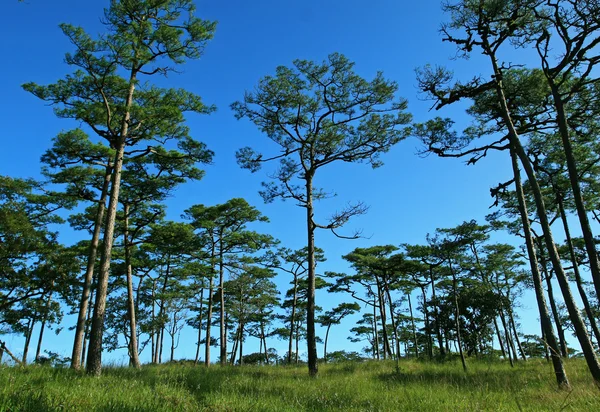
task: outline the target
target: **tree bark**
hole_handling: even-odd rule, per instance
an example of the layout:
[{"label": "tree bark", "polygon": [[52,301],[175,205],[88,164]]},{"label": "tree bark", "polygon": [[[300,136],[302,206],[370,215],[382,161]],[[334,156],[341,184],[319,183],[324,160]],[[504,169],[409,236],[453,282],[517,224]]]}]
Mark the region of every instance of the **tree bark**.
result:
[{"label": "tree bark", "polygon": [[576,284],[588,319],[597,342],[600,346],[600,331],[586,293],[583,284],[571,237],[563,202],[562,196],[555,190],[557,201],[566,238],[566,242],[568,247],[575,277]]},{"label": "tree bark", "polygon": [[507,356],[502,339],[500,331],[498,325],[496,317],[494,317],[494,325],[499,343],[502,355],[506,360]]},{"label": "tree bark", "polygon": [[514,319],[513,313],[512,309],[509,308],[507,312],[508,312],[509,321],[514,334],[515,340],[516,341],[519,352],[523,361],[527,361],[527,358],[524,351],[520,340],[518,336],[518,333]]},{"label": "tree bark", "polygon": [[105,232],[104,233],[103,250],[98,279],[96,298],[92,322],[86,368],[88,374],[100,376],[102,368],[102,344],[107,294],[115,226],[125,149],[130,117],[130,109],[132,105],[136,81],[136,69],[132,69],[130,74],[129,87],[124,109],[125,111],[121,127],[121,131],[118,141],[113,142],[116,148],[112,181]]},{"label": "tree bark", "polygon": [[225,314],[224,282],[224,263],[222,238],[223,236],[222,231],[219,240],[219,285],[220,307],[220,362],[221,366],[226,365],[227,359],[227,339],[226,335]]},{"label": "tree bark", "polygon": [[308,285],[307,296],[307,340],[308,364],[309,376],[316,377],[318,373],[316,337],[315,322],[315,292],[316,286],[314,233],[316,228],[314,223],[313,196],[313,184],[314,171],[311,170],[306,173],[306,201],[307,223],[307,256],[308,272],[307,281]]},{"label": "tree bark", "polygon": [[411,320],[415,350],[415,357],[417,358],[419,357],[418,342],[416,328],[414,320],[412,305],[410,292],[407,294],[409,306],[409,311]]},{"label": "tree bark", "polygon": [[553,291],[553,288],[551,279],[547,269],[544,251],[541,244],[541,239],[538,239],[540,243],[538,247],[540,251],[540,260],[546,283],[549,297],[550,304],[559,339],[561,356],[568,359],[568,350],[565,337],[564,330],[561,323],[557,308]]},{"label": "tree bark", "polygon": [[542,330],[548,348],[550,349],[553,366],[558,387],[566,389],[571,388],[568,379],[559,350],[559,346],[552,325],[546,302],[541,276],[539,270],[538,261],[529,219],[529,215],[522,185],[520,172],[518,164],[518,159],[512,143],[510,151],[515,186],[525,241],[529,259],[535,293],[539,311]]},{"label": "tree bark", "polygon": [[453,284],[453,290],[455,310],[455,321],[457,337],[457,342],[462,365],[465,372],[467,372],[467,366],[462,346],[462,342],[460,326],[460,315],[458,302],[457,291],[457,280],[456,275],[453,270],[451,262],[449,262],[450,270],[452,274],[453,281],[452,286]]},{"label": "tree bark", "polygon": [[297,300],[298,275],[294,274],[293,296],[292,309],[290,325],[289,343],[288,354],[288,364],[291,364],[292,360],[292,351],[294,331]]},{"label": "tree bark", "polygon": [[197,344],[197,348],[196,352],[194,365],[197,365],[199,360],[199,355],[200,351],[202,326],[203,308],[203,294],[204,288],[200,288],[200,299],[199,318],[198,331]]},{"label": "tree bark", "polygon": [[433,358],[433,338],[430,325],[429,315],[426,304],[426,296],[425,287],[421,287],[422,296],[423,300],[423,310],[425,321],[425,327],[427,332],[428,344],[427,346],[429,358],[431,361]]},{"label": "tree bark", "polygon": [[129,320],[130,333],[129,340],[129,353],[131,364],[134,368],[141,368],[141,363],[139,359],[138,352],[137,330],[136,323],[136,309],[134,300],[133,285],[133,279],[131,259],[131,246],[129,240],[129,204],[124,204],[124,232],[123,236],[124,244],[126,270],[127,284],[127,309]]},{"label": "tree bark", "polygon": [[71,360],[71,368],[78,370],[81,368],[82,359],[85,354],[83,350],[84,342],[85,338],[86,322],[88,315],[89,302],[91,301],[92,289],[92,285],[99,241],[103,222],[107,196],[112,174],[112,169],[109,162],[106,168],[103,184],[95,218],[93,235],[89,249],[86,270],[84,277],[84,283],[80,303]]},{"label": "tree bark", "polygon": [[25,365],[27,364],[27,358],[31,339],[36,320],[35,318],[31,319],[30,318],[25,335],[25,341],[23,353],[22,358],[22,364]]},{"label": "tree bark", "polygon": [[577,164],[572,147],[567,119],[565,104],[558,88],[553,79],[545,69],[544,71],[551,89],[552,94],[556,111],[558,127],[563,146],[572,193],[576,208],[588,257],[591,274],[597,297],[600,301],[600,263],[594,237],[591,228],[579,182],[579,174],[577,168]]},{"label": "tree bark", "polygon": [[432,297],[434,304],[434,313],[436,321],[436,329],[438,340],[439,347],[440,351],[440,355],[442,358],[445,357],[445,352],[442,339],[442,335],[441,328],[439,322],[440,321],[439,316],[439,312],[435,288],[435,281],[433,273],[433,265],[429,264],[429,270],[432,288]]},{"label": "tree bark", "polygon": [[44,314],[43,314],[38,340],[36,351],[35,359],[36,363],[39,362],[41,351],[43,337],[48,314],[50,308],[52,296],[52,292],[50,292],[46,302],[46,306]]}]

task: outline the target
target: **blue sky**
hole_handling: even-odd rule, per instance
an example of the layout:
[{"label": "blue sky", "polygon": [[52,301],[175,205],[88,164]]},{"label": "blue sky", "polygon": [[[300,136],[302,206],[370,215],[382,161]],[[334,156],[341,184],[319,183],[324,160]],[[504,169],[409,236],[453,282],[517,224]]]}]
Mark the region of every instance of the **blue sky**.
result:
[{"label": "blue sky", "polygon": [[[488,71],[482,59],[450,60],[456,54],[453,46],[442,42],[439,27],[445,19],[438,0],[411,2],[392,0],[300,0],[197,0],[197,15],[218,22],[215,38],[209,42],[202,58],[184,65],[182,74],[156,80],[160,85],[185,88],[202,96],[205,103],[217,105],[217,111],[209,116],[189,116],[188,124],[194,137],[205,142],[216,154],[213,165],[207,166],[204,180],[182,185],[168,201],[168,218],[178,219],[183,210],[194,204],[217,204],[234,197],[244,197],[270,218],[271,222],[254,228],[270,233],[292,248],[301,248],[305,243],[304,211],[288,201],[265,205],[257,193],[266,177],[265,170],[252,175],[236,165],[234,152],[242,146],[268,147],[268,140],[248,120],[237,121],[228,106],[242,98],[245,90],[251,90],[262,76],[273,73],[277,65],[290,65],[295,58],[323,61],[331,52],[340,52],[356,63],[356,71],[369,80],[379,70],[400,85],[398,95],[408,99],[409,110],[417,121],[424,121],[437,114],[429,111],[431,104],[418,95],[414,69],[427,63],[449,65],[458,76],[468,78]],[[418,141],[408,138],[382,157],[385,165],[375,171],[366,165],[332,165],[316,176],[316,185],[336,191],[337,197],[317,205],[317,216],[326,217],[349,201],[361,200],[370,205],[369,213],[350,222],[346,230],[362,228],[367,238],[354,241],[340,240],[325,232],[317,233],[316,244],[325,250],[328,261],[318,269],[342,272],[348,268],[340,257],[355,248],[377,245],[424,242],[426,234],[438,227],[451,227],[474,218],[482,221],[491,203],[489,188],[511,175],[507,153],[493,154],[475,166],[466,167],[461,160],[417,157]],[[83,26],[90,34],[101,32],[100,18],[108,0],[27,0],[22,3],[15,0],[3,3],[5,20],[0,29],[3,64],[0,88],[3,92],[3,149],[0,153],[0,174],[39,177],[39,159],[57,133],[79,126],[77,122],[55,118],[51,108],[22,90],[20,84],[31,81],[42,84],[54,82],[72,70],[63,61],[64,54],[73,50],[57,25],[62,22]],[[359,350],[361,346],[348,343],[346,335],[354,320],[350,319],[332,331],[328,350]],[[527,333],[538,333],[537,310],[532,299],[524,299],[522,322]],[[58,337],[47,335],[46,348],[69,356],[71,348],[71,333],[65,330]],[[190,330],[183,335],[177,357],[191,358],[194,354],[195,332]],[[319,292],[316,303],[328,309],[346,298]],[[465,124],[464,106],[458,106],[441,113]],[[60,234],[63,242],[70,243],[86,236],[66,230]],[[106,359],[120,361],[125,359],[125,352],[109,355]],[[281,290],[287,288],[288,280],[281,276],[277,280]],[[283,353],[286,343],[273,341],[272,345]],[[21,338],[11,337],[7,343],[20,347]],[[249,341],[245,350],[252,351],[254,343]]]}]

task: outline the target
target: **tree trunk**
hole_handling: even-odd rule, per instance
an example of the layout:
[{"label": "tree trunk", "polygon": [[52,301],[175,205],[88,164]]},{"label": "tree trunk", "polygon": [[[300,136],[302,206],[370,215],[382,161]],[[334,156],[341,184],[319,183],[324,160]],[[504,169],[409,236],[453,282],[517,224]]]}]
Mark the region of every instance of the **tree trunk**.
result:
[{"label": "tree trunk", "polygon": [[86,368],[88,374],[100,376],[102,366],[102,344],[107,293],[115,225],[118,203],[126,142],[130,117],[130,113],[136,81],[136,69],[131,69],[128,94],[126,99],[120,137],[113,142],[116,148],[112,181],[105,232],[104,233],[103,250],[98,277],[97,291],[92,323]]},{"label": "tree trunk", "polygon": [[376,300],[374,296],[373,309],[373,323],[374,343],[375,347],[376,359],[379,361],[380,357],[379,336],[377,327],[376,312]]},{"label": "tree trunk", "polygon": [[512,309],[508,309],[508,311],[509,321],[512,328],[519,352],[523,361],[527,361],[527,358],[524,351],[520,340],[518,336],[518,333],[514,319],[513,313]]},{"label": "tree trunk", "polygon": [[551,280],[550,275],[547,270],[544,251],[541,244],[541,239],[538,239],[540,243],[538,247],[540,251],[540,259],[546,282],[551,308],[559,339],[561,356],[568,359],[568,350],[565,337],[564,330],[561,323],[557,308],[553,291],[552,281]]},{"label": "tree trunk", "polygon": [[327,327],[325,339],[324,344],[323,361],[326,362],[327,362],[327,349],[328,337],[330,329],[332,325],[330,322]]},{"label": "tree trunk", "polygon": [[494,317],[494,325],[499,343],[502,355],[506,360],[507,356],[502,339],[500,331],[498,325],[496,317]]},{"label": "tree trunk", "polygon": [[244,326],[242,322],[240,325],[240,329],[239,348],[239,363],[241,367],[243,364],[243,348],[244,330]]},{"label": "tree trunk", "polygon": [[377,282],[377,288],[378,306],[380,314],[381,321],[382,327],[382,334],[384,354],[384,361],[388,356],[392,357],[392,352],[389,343],[389,338],[387,332],[387,319],[385,305],[385,299],[383,294],[382,287],[378,278],[376,276]]},{"label": "tree trunk", "polygon": [[48,298],[46,302],[46,306],[44,314],[43,314],[38,340],[36,351],[35,359],[36,363],[39,362],[41,351],[43,337],[48,314],[50,308],[52,296],[52,292],[50,292]]},{"label": "tree trunk", "polygon": [[457,279],[452,266],[451,262],[449,262],[450,270],[452,274],[453,282],[453,290],[455,309],[455,323],[456,327],[457,339],[458,348],[461,359],[462,366],[464,371],[467,372],[467,366],[462,346],[462,343],[460,327],[460,315],[458,302],[457,291]]},{"label": "tree trunk", "polygon": [[295,364],[298,365],[299,363],[299,326],[301,325],[296,325],[295,347]]},{"label": "tree trunk", "polygon": [[162,326],[160,332],[160,340],[158,356],[158,363],[160,364],[162,363],[163,347],[164,342],[165,326]]},{"label": "tree trunk", "polygon": [[[562,140],[564,151],[572,193],[576,208],[589,261],[590,269],[597,297],[600,301],[600,262],[596,248],[596,245],[585,206],[579,182],[579,174],[577,168],[577,163],[574,155],[570,137],[565,105],[559,90],[553,79],[546,69],[544,70],[553,95],[554,104],[556,111],[559,133]],[[598,381],[598,377],[594,378]]]},{"label": "tree trunk", "polygon": [[30,319],[28,324],[26,333],[25,334],[25,341],[22,359],[22,364],[25,365],[27,364],[27,360],[28,352],[32,335],[36,320],[35,318],[31,319]]},{"label": "tree trunk", "polygon": [[539,270],[537,255],[531,230],[529,216],[522,185],[520,171],[518,165],[518,161],[513,144],[511,144],[510,153],[516,192],[526,245],[537,303],[540,314],[540,320],[543,334],[546,339],[547,345],[551,350],[551,357],[556,378],[559,388],[569,389],[570,385],[568,379],[559,350],[559,346],[553,329],[545,298],[541,276]]},{"label": "tree trunk", "polygon": [[112,174],[112,169],[109,162],[108,166],[106,167],[104,179],[95,219],[93,235],[89,249],[86,271],[84,277],[84,283],[80,303],[71,360],[71,368],[78,370],[81,368],[82,359],[85,354],[83,350],[86,326],[86,320],[88,317],[88,309],[91,299],[94,270],[101,231],[103,222],[107,196]]},{"label": "tree trunk", "polygon": [[433,271],[433,265],[429,264],[429,270],[432,288],[432,297],[434,304],[434,312],[436,323],[436,329],[438,340],[440,355],[442,358],[445,357],[445,352],[443,343],[442,338],[442,334],[440,324],[438,304],[437,302],[435,286],[435,281]]},{"label": "tree trunk", "polygon": [[198,331],[197,344],[197,348],[196,352],[194,365],[197,365],[199,360],[199,355],[200,351],[202,326],[203,308],[203,294],[204,288],[200,288],[200,299],[199,318]]},{"label": "tree trunk", "polygon": [[411,298],[410,292],[407,294],[409,306],[409,311],[411,320],[415,350],[415,357],[417,358],[419,357],[418,342],[416,328],[414,320]]},{"label": "tree trunk", "polygon": [[399,371],[400,369],[400,343],[398,337],[396,324],[393,307],[393,304],[389,290],[389,289],[386,285],[385,290],[387,296],[388,302],[394,337],[395,341],[396,355],[395,353],[396,361],[396,370]]},{"label": "tree trunk", "polygon": [[425,327],[427,334],[427,342],[428,342],[427,346],[429,359],[432,360],[433,358],[433,338],[429,319],[429,315],[426,304],[426,296],[425,287],[421,287],[422,296],[423,300],[423,310],[425,321]]},{"label": "tree trunk", "polygon": [[176,313],[173,313],[173,327],[170,334],[171,336],[171,343],[170,358],[170,362],[174,362],[175,341],[176,329],[177,324],[176,321]]},{"label": "tree trunk", "polygon": [[155,355],[156,351],[155,348],[157,344],[156,322],[155,310],[156,304],[155,294],[156,290],[156,279],[152,279],[152,296],[151,294],[152,301],[152,305],[151,322],[152,326],[151,339],[151,362],[155,364]]},{"label": "tree trunk", "polygon": [[223,235],[221,232],[219,240],[219,285],[220,307],[220,362],[221,366],[226,365],[227,359],[227,339],[226,335],[225,314],[224,282],[224,265],[223,248],[222,239]]},{"label": "tree trunk", "polygon": [[136,312],[133,289],[133,279],[131,259],[131,246],[129,242],[129,232],[128,228],[129,220],[129,204],[124,204],[124,232],[123,236],[124,244],[126,270],[127,284],[127,309],[129,320],[129,354],[132,366],[136,368],[141,368],[141,363],[139,359],[138,352],[137,330],[136,323]]},{"label": "tree trunk", "polygon": [[214,277],[215,265],[214,259],[215,257],[215,243],[213,238],[212,244],[211,255],[211,265],[212,269],[209,284],[209,294],[207,314],[206,336],[205,341],[205,366],[208,367],[210,366],[210,357],[211,335],[212,314],[213,310]]},{"label": "tree trunk", "polygon": [[505,333],[506,347],[507,352],[510,361],[511,367],[515,367],[514,366],[513,360],[515,360],[517,355],[515,350],[514,343],[511,338],[509,329],[507,326],[507,324],[503,309],[501,307],[500,312],[500,317],[503,327]]},{"label": "tree trunk", "polygon": [[315,293],[316,285],[314,232],[316,228],[314,223],[313,196],[313,184],[314,171],[308,171],[305,176],[306,182],[306,200],[307,222],[307,256],[308,272],[307,279],[308,283],[307,298],[307,342],[308,364],[309,376],[316,377],[318,373],[316,337],[315,322]]},{"label": "tree trunk", "polygon": [[568,247],[575,277],[577,287],[583,303],[586,314],[597,342],[600,346],[600,331],[586,293],[583,284],[571,237],[563,202],[562,196],[555,190],[557,201],[566,238],[566,242]]},{"label": "tree trunk", "polygon": [[292,350],[294,331],[297,300],[297,298],[298,275],[294,274],[293,297],[292,309],[290,325],[289,343],[288,354],[288,364],[291,364],[292,360]]}]

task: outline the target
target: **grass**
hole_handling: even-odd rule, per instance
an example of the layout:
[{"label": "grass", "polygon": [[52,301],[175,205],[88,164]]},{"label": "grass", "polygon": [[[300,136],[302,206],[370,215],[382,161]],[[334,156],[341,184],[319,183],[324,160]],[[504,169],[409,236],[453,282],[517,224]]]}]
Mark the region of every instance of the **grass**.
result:
[{"label": "grass", "polygon": [[567,362],[567,368],[573,391],[558,391],[553,379],[551,366],[542,360],[531,360],[512,368],[504,362],[469,361],[469,373],[463,373],[459,362],[437,363],[402,361],[400,373],[396,373],[394,362],[370,362],[321,365],[318,379],[309,379],[306,368],[257,366],[204,368],[181,364],[146,366],[139,370],[116,367],[105,368],[101,378],[89,377],[71,370],[34,366],[23,368],[0,367],[0,411],[200,411],[287,411],[295,410],[394,411],[479,410],[502,411],[524,410],[529,411],[600,410],[600,392],[593,384],[584,361],[576,359]]}]

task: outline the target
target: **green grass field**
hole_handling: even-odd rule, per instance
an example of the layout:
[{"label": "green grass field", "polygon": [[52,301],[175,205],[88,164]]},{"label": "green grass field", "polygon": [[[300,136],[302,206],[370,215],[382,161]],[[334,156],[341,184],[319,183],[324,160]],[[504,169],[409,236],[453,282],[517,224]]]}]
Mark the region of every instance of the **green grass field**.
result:
[{"label": "green grass field", "polygon": [[451,362],[442,364],[411,361],[402,361],[400,373],[396,373],[394,362],[370,362],[321,365],[318,379],[308,378],[306,368],[257,366],[204,368],[180,364],[146,366],[139,370],[118,367],[106,368],[100,378],[88,377],[70,370],[36,366],[24,368],[0,367],[0,411],[35,411],[58,410],[93,411],[193,411],[202,410],[225,411],[347,410],[376,411],[494,410],[558,411],[565,410],[600,411],[600,391],[593,384],[583,361],[578,359],[566,363],[573,390],[557,391],[551,366],[542,360],[531,360],[512,368],[506,363],[478,361],[469,362],[470,371],[465,375],[459,363]]}]

